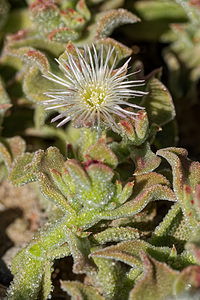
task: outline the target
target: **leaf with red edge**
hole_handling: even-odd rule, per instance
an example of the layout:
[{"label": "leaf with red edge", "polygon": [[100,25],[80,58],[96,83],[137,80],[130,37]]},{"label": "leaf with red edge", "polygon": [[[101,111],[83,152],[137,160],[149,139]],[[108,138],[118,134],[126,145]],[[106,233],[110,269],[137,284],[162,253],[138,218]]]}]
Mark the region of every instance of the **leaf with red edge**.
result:
[{"label": "leaf with red edge", "polygon": [[150,172],[154,170],[160,165],[161,159],[151,151],[150,145],[149,143],[145,143],[140,146],[136,147],[129,147],[130,151],[130,156],[133,160],[135,164],[136,168],[134,172],[134,175],[139,175]]},{"label": "leaf with red edge", "polygon": [[143,210],[147,205],[151,201],[161,200],[176,201],[176,197],[173,191],[168,187],[169,183],[165,177],[160,174],[153,172],[146,174],[135,176],[135,182],[132,195],[129,201],[117,208],[111,211],[103,212],[101,214],[104,219],[111,219],[132,216]]},{"label": "leaf with red edge", "polygon": [[195,204],[194,198],[196,194],[196,188],[200,181],[200,162],[193,162],[187,158],[187,150],[180,148],[166,148],[158,151],[157,150],[157,154],[163,157],[168,161],[172,168],[173,178],[173,186],[177,199],[180,204],[182,208],[183,213],[189,227],[195,228],[199,222],[200,218],[198,214],[198,209],[196,209]]},{"label": "leaf with red edge", "polygon": [[106,164],[111,167],[114,168],[117,166],[118,162],[117,158],[113,152],[111,150],[106,144],[106,140],[105,136],[102,136],[96,143],[88,148],[85,155],[86,161],[93,160],[99,161]]},{"label": "leaf with red edge", "polygon": [[135,15],[128,11],[124,9],[120,8],[121,9],[115,9],[108,11],[110,12],[103,13],[98,22],[97,27],[96,34],[96,38],[103,38],[109,36],[113,32],[115,28],[121,25],[132,23],[132,24],[140,21],[140,19]]},{"label": "leaf with red edge", "polygon": [[186,268],[184,268],[180,274],[176,279],[174,283],[173,288],[174,295],[176,295],[180,294],[186,290],[193,291],[195,289],[199,290],[200,286],[200,266],[189,266]]},{"label": "leaf with red edge", "polygon": [[98,257],[117,260],[129,265],[132,267],[142,269],[142,262],[140,256],[140,251],[145,251],[143,252],[147,253],[155,258],[165,262],[169,257],[171,252],[169,247],[156,247],[142,240],[138,240],[134,239],[136,240],[127,241],[119,243],[115,245],[111,246],[98,250],[95,251],[91,253],[91,257]]},{"label": "leaf with red edge", "polygon": [[141,256],[143,263],[144,270],[144,274],[130,293],[129,300],[144,300],[142,299],[149,300],[164,300],[168,296],[172,295],[172,288],[174,281],[177,277],[179,273],[170,268],[164,263],[159,262],[152,258],[141,252]]}]

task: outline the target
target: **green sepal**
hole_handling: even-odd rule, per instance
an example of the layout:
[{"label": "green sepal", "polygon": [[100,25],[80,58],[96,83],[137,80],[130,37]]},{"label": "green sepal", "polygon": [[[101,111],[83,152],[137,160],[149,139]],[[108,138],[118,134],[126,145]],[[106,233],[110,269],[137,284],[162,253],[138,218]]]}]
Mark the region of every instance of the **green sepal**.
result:
[{"label": "green sepal", "polygon": [[134,145],[138,146],[145,142],[145,141],[147,138],[149,131],[149,124],[147,116],[147,113],[144,111],[139,111],[137,117],[136,115],[135,119],[129,119],[121,120],[119,123],[121,129],[121,133],[120,133],[124,139],[130,141],[132,145]]}]

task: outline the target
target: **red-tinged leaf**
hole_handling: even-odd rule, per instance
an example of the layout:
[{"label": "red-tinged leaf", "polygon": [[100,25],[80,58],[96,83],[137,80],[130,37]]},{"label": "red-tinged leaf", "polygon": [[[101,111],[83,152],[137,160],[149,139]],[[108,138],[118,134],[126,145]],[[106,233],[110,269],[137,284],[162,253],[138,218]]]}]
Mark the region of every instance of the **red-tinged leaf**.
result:
[{"label": "red-tinged leaf", "polygon": [[79,0],[76,5],[76,10],[88,21],[90,20],[91,16],[91,14],[88,8],[85,0]]},{"label": "red-tinged leaf", "polygon": [[195,228],[200,219],[198,212],[195,207],[195,203],[194,200],[196,188],[200,181],[200,163],[196,162],[193,162],[187,158],[187,150],[180,148],[166,148],[158,151],[157,154],[163,157],[168,161],[172,168],[173,178],[173,186],[178,200],[183,210],[183,213],[188,224],[191,228]]},{"label": "red-tinged leaf", "polygon": [[167,297],[172,295],[172,289],[174,281],[177,277],[179,273],[168,267],[165,263],[161,263],[152,258],[149,257],[142,252],[141,257],[143,262],[144,270],[144,274],[130,293],[129,298],[131,300],[144,300],[142,299],[149,300],[163,300]]},{"label": "red-tinged leaf", "polygon": [[98,49],[100,45],[103,45],[104,49],[107,50],[110,48],[108,47],[113,47],[115,48],[115,52],[114,53],[111,57],[108,63],[111,68],[111,66],[114,61],[116,55],[117,57],[116,62],[116,66],[120,60],[126,58],[124,57],[128,57],[132,54],[132,50],[126,46],[119,42],[109,37],[106,38],[102,38],[98,39],[95,43],[96,48]]},{"label": "red-tinged leaf", "polygon": [[139,22],[140,20],[138,17],[126,10],[121,8],[121,9],[110,10],[109,12],[103,14],[98,23],[98,26],[96,32],[96,36],[99,40],[99,38],[103,38],[109,36],[114,30],[118,26],[126,24]]},{"label": "red-tinged leaf", "polygon": [[109,181],[113,178],[114,174],[114,172],[107,166],[103,164],[95,163],[94,163],[86,167],[87,172],[89,176],[92,180],[94,183],[98,181],[100,181],[104,182]]},{"label": "red-tinged leaf", "polygon": [[174,289],[174,294],[177,295],[182,293],[186,290],[193,291],[194,289],[198,289],[199,291],[200,285],[200,266],[190,266],[188,267],[183,269],[183,270],[175,281],[174,284],[173,291]]},{"label": "red-tinged leaf", "polygon": [[71,40],[73,41],[78,39],[80,37],[80,33],[76,32],[76,31],[69,27],[63,27],[61,28],[57,28],[52,31],[49,35],[48,37],[50,41],[54,41],[63,43],[68,41]]},{"label": "red-tinged leaf", "polygon": [[165,177],[159,174],[153,172],[147,174],[139,175],[135,177],[135,183],[131,199],[124,204],[117,208],[111,211],[107,212],[101,212],[103,219],[111,219],[132,216],[143,210],[147,205],[151,201],[161,200],[176,201],[176,197],[172,190],[167,186],[169,183]]},{"label": "red-tinged leaf", "polygon": [[12,56],[17,57],[18,57],[31,66],[37,66],[40,70],[43,73],[47,73],[50,69],[50,65],[48,60],[45,55],[42,52],[31,47],[24,47],[16,48],[12,47],[7,47],[7,53]]},{"label": "red-tinged leaf", "polygon": [[103,249],[97,250],[91,253],[91,257],[98,257],[117,260],[136,268],[142,269],[142,262],[140,256],[140,251],[143,251],[158,259],[162,261],[166,261],[170,255],[170,249],[167,247],[156,247],[142,240],[133,240],[131,241],[127,241],[119,243],[113,246],[107,247]]},{"label": "red-tinged leaf", "polygon": [[146,173],[148,173],[154,170],[160,165],[161,159],[151,151],[151,149],[149,143],[144,143],[143,145],[136,147],[130,147],[130,155],[133,160],[135,164],[136,168],[134,172],[134,175],[140,175]]},{"label": "red-tinged leaf", "polygon": [[106,140],[105,137],[102,137],[102,138],[98,140],[98,142],[88,148],[85,155],[87,161],[91,160],[92,159],[104,163],[113,168],[114,168],[117,166],[118,162],[117,158],[113,152],[111,150],[106,144]]}]

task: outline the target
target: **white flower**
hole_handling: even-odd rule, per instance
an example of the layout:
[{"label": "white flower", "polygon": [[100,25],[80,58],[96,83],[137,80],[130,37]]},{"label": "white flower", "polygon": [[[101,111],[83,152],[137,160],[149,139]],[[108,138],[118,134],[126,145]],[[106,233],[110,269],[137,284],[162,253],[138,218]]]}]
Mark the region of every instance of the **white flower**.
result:
[{"label": "white flower", "polygon": [[43,104],[48,106],[46,110],[51,109],[64,108],[64,111],[51,120],[52,122],[65,118],[56,126],[61,126],[71,120],[78,126],[96,126],[100,135],[101,121],[111,127],[115,131],[120,129],[115,119],[115,115],[121,118],[133,117],[138,114],[134,111],[126,110],[120,106],[126,106],[133,108],[142,109],[144,108],[128,102],[128,98],[136,96],[143,96],[145,92],[134,90],[134,87],[144,84],[144,80],[128,80],[127,69],[130,58],[125,62],[123,66],[118,69],[114,70],[117,54],[110,68],[109,67],[109,61],[115,49],[116,48],[109,48],[104,60],[104,52],[103,45],[98,53],[94,45],[91,51],[88,46],[84,48],[83,54],[77,47],[76,49],[77,56],[75,57],[67,52],[67,61],[63,60],[61,62],[56,60],[64,72],[66,79],[59,77],[52,73],[45,77],[63,86],[65,89],[51,90],[45,94],[51,99],[43,102]]}]

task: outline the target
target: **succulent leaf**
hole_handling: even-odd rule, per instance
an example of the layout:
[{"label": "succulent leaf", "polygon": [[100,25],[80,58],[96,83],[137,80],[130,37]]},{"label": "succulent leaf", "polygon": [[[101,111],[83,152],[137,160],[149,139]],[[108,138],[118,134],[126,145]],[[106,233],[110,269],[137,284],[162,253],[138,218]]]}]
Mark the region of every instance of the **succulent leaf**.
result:
[{"label": "succulent leaf", "polygon": [[[56,222],[56,226],[53,224],[47,224],[41,229],[39,234],[33,238],[29,245],[26,248],[19,252],[13,261],[12,266],[12,271],[15,275],[14,280],[11,285],[8,292],[9,299],[14,299],[18,300],[23,299],[38,299],[39,293],[43,293],[43,299],[48,296],[51,291],[51,287],[50,274],[52,271],[53,258],[57,257],[61,257],[65,252],[65,256],[70,254],[69,248],[65,246],[63,251],[59,247],[66,243],[67,238],[66,217]],[[20,270],[18,267],[20,263]]]},{"label": "succulent leaf", "polygon": [[6,0],[2,0],[0,4],[0,29],[5,25],[8,15],[10,7],[9,2]]},{"label": "succulent leaf", "polygon": [[3,119],[5,112],[13,105],[10,103],[10,99],[5,89],[2,79],[0,77],[0,124],[2,124]]},{"label": "succulent leaf", "polygon": [[117,242],[126,240],[139,239],[140,235],[139,231],[137,229],[129,227],[112,227],[114,228],[109,228],[99,233],[93,235],[92,240],[94,242],[100,244],[104,244],[108,242]]},{"label": "succulent leaf", "polygon": [[11,170],[13,160],[22,154],[25,150],[25,144],[24,140],[20,137],[17,136],[15,137],[4,139],[2,139],[0,143],[0,156],[6,167],[8,174]]},{"label": "succulent leaf", "polygon": [[88,239],[86,238],[81,238],[69,230],[67,234],[67,240],[70,247],[70,251],[73,257],[74,261],[73,269],[74,273],[79,274],[79,273],[92,274],[96,273],[96,269],[94,265],[90,259],[89,260],[88,256],[90,252],[90,244]]},{"label": "succulent leaf", "polygon": [[98,291],[94,288],[90,286],[84,285],[84,284],[79,282],[61,281],[61,286],[63,290],[67,292],[71,297],[72,295],[72,300],[80,299],[81,300],[94,300],[92,299],[101,300],[105,300],[105,298],[98,293]]},{"label": "succulent leaf", "polygon": [[99,38],[103,38],[109,36],[114,30],[118,26],[130,23],[135,23],[140,21],[140,19],[136,16],[128,11],[124,9],[118,9],[114,10],[110,10],[109,12],[103,13],[98,22],[97,29],[96,37],[99,39]]},{"label": "succulent leaf", "polygon": [[85,156],[87,160],[87,161],[92,160],[100,161],[100,162],[104,163],[113,168],[114,168],[117,166],[118,162],[117,158],[115,155],[106,144],[106,140],[105,136],[102,136],[96,143],[88,148],[86,153]]},{"label": "succulent leaf", "polygon": [[132,198],[124,204],[117,208],[111,211],[101,213],[103,218],[106,219],[122,218],[123,217],[132,216],[143,210],[149,202],[157,200],[163,200],[176,201],[176,197],[172,190],[167,186],[168,182],[165,177],[159,174],[151,172],[153,173],[146,173],[148,174],[139,175],[135,177],[135,181]]},{"label": "succulent leaf", "polygon": [[139,175],[150,172],[154,170],[159,166],[161,161],[159,157],[154,154],[151,150],[150,146],[148,142],[147,142],[142,145],[138,147],[131,146],[129,147],[130,151],[130,156],[133,160],[135,164],[136,168],[134,172],[134,175]]},{"label": "succulent leaf", "polygon": [[185,219],[189,227],[195,228],[199,222],[199,218],[198,213],[195,207],[194,198],[196,187],[199,183],[200,177],[200,164],[197,162],[191,162],[187,157],[187,151],[181,148],[167,148],[158,151],[157,154],[163,157],[168,161],[172,168],[173,176],[173,183],[175,194],[176,192],[177,199],[180,204],[182,208]]},{"label": "succulent leaf", "polygon": [[196,289],[198,291],[200,287],[200,282],[199,278],[200,266],[188,266],[187,268],[183,269],[183,270],[176,279],[173,286],[173,294],[176,295],[180,295],[186,290],[188,290],[192,292]]},{"label": "succulent leaf", "polygon": [[93,258],[95,262],[98,267],[98,273],[95,278],[97,282],[97,286],[98,286],[103,290],[103,294],[107,300],[112,299],[118,298],[121,299],[127,299],[128,294],[132,286],[132,282],[127,276],[127,270],[125,266],[118,262],[103,258],[97,257],[93,257]]},{"label": "succulent leaf", "polygon": [[29,182],[37,180],[30,165],[33,159],[34,155],[35,154],[30,153],[26,153],[16,159],[13,166],[9,179],[15,186],[19,186]]},{"label": "succulent leaf", "polygon": [[164,125],[170,121],[175,117],[175,110],[170,93],[169,92],[165,86],[156,78],[151,78],[148,84],[148,94],[145,96],[142,104],[145,106],[148,116],[150,124],[151,123],[155,123],[160,126]]},{"label": "succulent leaf", "polygon": [[167,214],[163,220],[156,228],[151,239],[151,243],[158,246],[164,245],[166,246],[170,246],[174,245],[177,247],[178,251],[182,251],[183,247],[186,242],[190,237],[192,232],[190,228],[187,224],[186,222],[179,203],[175,203],[172,207]]},{"label": "succulent leaf", "polygon": [[142,252],[141,256],[143,263],[144,270],[144,274],[130,293],[129,300],[140,300],[144,299],[149,300],[157,299],[159,300],[164,299],[168,296],[172,295],[172,286],[179,273],[169,268],[165,263],[161,263],[152,258],[149,257]]}]

